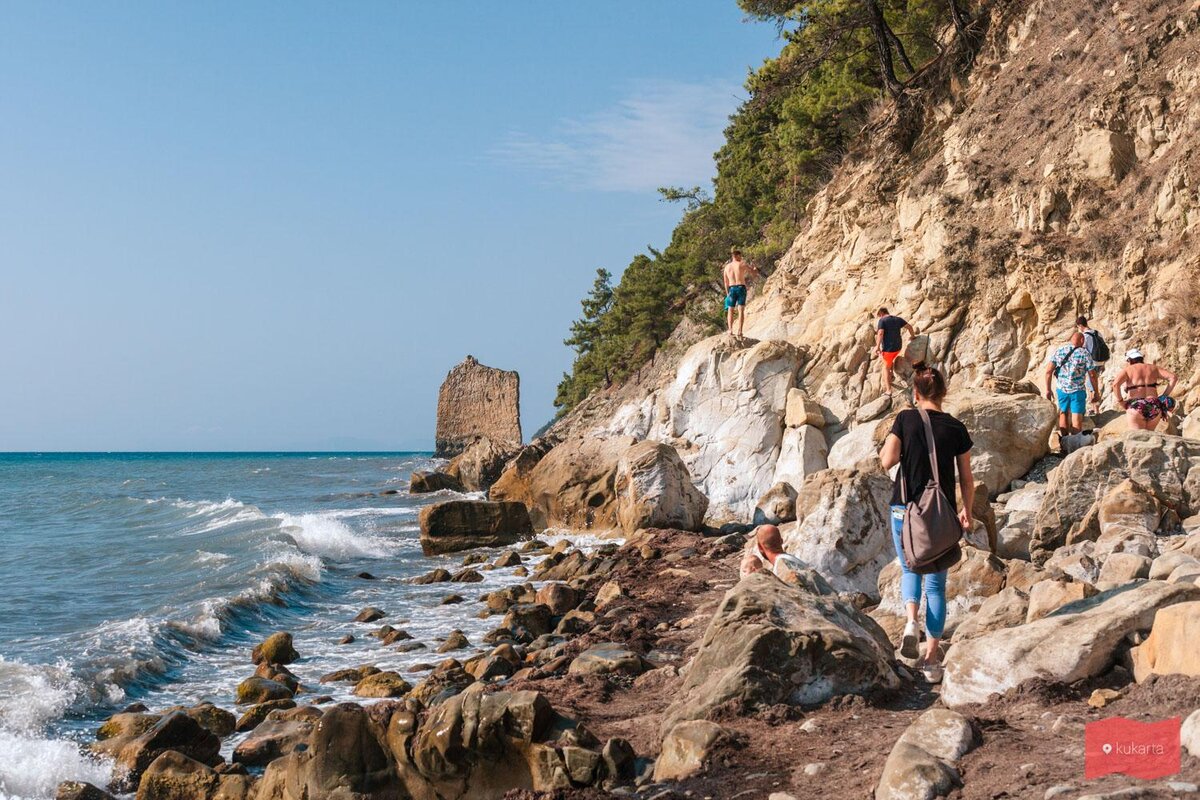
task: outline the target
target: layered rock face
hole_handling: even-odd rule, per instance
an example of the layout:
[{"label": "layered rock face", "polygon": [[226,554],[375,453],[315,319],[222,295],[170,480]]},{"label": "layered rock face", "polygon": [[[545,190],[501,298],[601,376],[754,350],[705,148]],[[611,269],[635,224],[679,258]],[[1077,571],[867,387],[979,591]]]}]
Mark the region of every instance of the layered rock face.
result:
[{"label": "layered rock face", "polygon": [[513,449],[519,448],[522,442],[519,402],[519,375],[514,371],[507,371],[485,366],[469,355],[449,372],[439,391],[436,432],[436,455],[443,457],[455,456],[478,437],[487,437],[497,447]]}]

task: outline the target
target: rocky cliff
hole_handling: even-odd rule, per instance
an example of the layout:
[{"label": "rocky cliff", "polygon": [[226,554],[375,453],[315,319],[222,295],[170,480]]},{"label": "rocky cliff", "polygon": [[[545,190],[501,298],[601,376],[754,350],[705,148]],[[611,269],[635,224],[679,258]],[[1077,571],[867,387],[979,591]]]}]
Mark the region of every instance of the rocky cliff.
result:
[{"label": "rocky cliff", "polygon": [[469,355],[449,372],[439,391],[436,433],[436,454],[447,458],[456,455],[477,438],[484,437],[500,447],[519,447],[522,442],[519,401],[519,376],[517,372],[497,369],[482,364]]},{"label": "rocky cliff", "polygon": [[[1190,238],[1199,213],[1200,148],[1196,143],[1200,89],[1200,22],[1192,2],[1054,4],[1037,1],[987,6],[987,34],[972,71],[941,89],[914,91],[909,103],[925,106],[917,137],[899,146],[895,111],[881,107],[856,148],[810,205],[805,228],[748,305],[746,340],[700,339],[689,322],[631,382],[594,396],[558,423],[551,433],[564,438],[591,434],[660,439],[675,444],[710,501],[710,519],[744,518],[780,474],[800,478],[818,466],[823,443],[831,466],[847,466],[872,451],[880,432],[854,430],[887,416],[892,404],[880,396],[872,311],[885,305],[921,330],[907,354],[939,365],[950,378],[952,396],[970,388],[990,392],[1039,378],[1049,351],[1071,333],[1076,315],[1087,315],[1114,351],[1103,378],[1110,381],[1131,345],[1178,373],[1184,414],[1200,399],[1193,330],[1200,313],[1200,260]],[[822,424],[823,438],[785,420],[787,390],[801,390]],[[1043,410],[1024,409],[1023,424],[1039,431],[1046,423]],[[1011,470],[991,469],[992,482],[1015,478]],[[796,473],[804,445],[810,468]],[[1045,450],[1023,458],[1024,469]]]}]

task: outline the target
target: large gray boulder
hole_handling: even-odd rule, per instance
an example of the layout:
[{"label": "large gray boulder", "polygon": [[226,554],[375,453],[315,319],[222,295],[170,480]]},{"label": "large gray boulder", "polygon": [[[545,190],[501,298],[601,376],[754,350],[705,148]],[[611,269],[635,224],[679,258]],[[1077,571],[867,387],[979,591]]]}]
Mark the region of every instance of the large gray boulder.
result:
[{"label": "large gray boulder", "polygon": [[862,469],[830,469],[811,475],[798,490],[796,502],[796,521],[781,526],[785,551],[798,557],[822,574],[837,591],[862,592],[876,598],[879,572],[896,557],[891,535],[889,503],[892,491],[892,482],[876,461],[874,466],[861,465]]},{"label": "large gray boulder", "polygon": [[662,728],[665,735],[681,720],[703,718],[728,701],[739,701],[754,707],[784,702],[809,704],[823,702],[834,695],[864,693],[876,688],[896,686],[897,679],[889,664],[893,649],[880,625],[832,593],[819,577],[800,582],[828,593],[820,594],[786,584],[766,572],[749,575],[728,591],[712,618],[672,705],[666,711]]},{"label": "large gray boulder", "polygon": [[1174,509],[1180,517],[1187,517],[1200,511],[1200,442],[1146,431],[1138,431],[1074,452],[1050,473],[1048,487],[1035,521],[1030,550],[1035,562],[1042,563],[1060,546],[1082,540],[1096,540],[1100,533],[1100,506],[1107,493],[1128,479],[1149,491],[1161,503]]},{"label": "large gray boulder", "polygon": [[1038,394],[1013,393],[1001,394],[979,389],[969,389],[952,393],[947,398],[945,410],[965,424],[974,443],[971,453],[972,467],[976,480],[987,485],[992,496],[1002,493],[1012,481],[1026,474],[1034,464],[1048,453],[1050,435],[1058,418],[1054,405]]},{"label": "large gray boulder", "polygon": [[961,784],[961,778],[955,765],[958,759],[976,745],[978,738],[970,721],[954,711],[934,708],[927,711],[907,728],[891,751],[874,794],[875,800],[928,800],[948,794],[952,788]]},{"label": "large gray boulder", "polygon": [[1066,605],[1047,616],[1024,625],[999,630],[953,645],[947,654],[941,699],[949,707],[985,702],[992,694],[1003,693],[1030,679],[1070,683],[1102,673],[1110,667],[1123,640],[1132,633],[1150,631],[1157,610],[1176,603],[1200,599],[1200,588],[1189,584],[1171,584],[1160,581],[1140,581]]},{"label": "large gray boulder", "polygon": [[702,525],[709,501],[694,484],[687,468],[674,447],[650,440],[645,440],[627,449],[618,462],[614,482],[617,520],[627,534],[642,528],[672,528],[686,530],[698,530]]},{"label": "large gray boulder", "polygon": [[397,776],[393,760],[384,743],[385,733],[381,726],[369,717],[365,709],[357,705],[344,703],[327,710],[308,738],[308,747],[271,761],[265,771],[257,792],[257,800],[308,800],[313,797],[331,800],[358,800],[367,796],[381,800],[405,800],[410,796]]},{"label": "large gray boulder", "polygon": [[533,531],[528,511],[521,502],[454,500],[435,504],[422,509],[419,515],[421,547],[426,556],[479,547],[495,547],[513,544],[523,537],[531,535]]}]

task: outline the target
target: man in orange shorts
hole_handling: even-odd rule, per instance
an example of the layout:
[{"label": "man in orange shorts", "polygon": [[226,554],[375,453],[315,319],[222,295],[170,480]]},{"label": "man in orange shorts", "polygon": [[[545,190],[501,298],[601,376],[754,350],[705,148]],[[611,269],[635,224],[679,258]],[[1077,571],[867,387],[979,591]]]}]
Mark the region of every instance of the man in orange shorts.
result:
[{"label": "man in orange shorts", "polygon": [[894,364],[903,349],[902,331],[907,330],[912,338],[918,335],[917,330],[903,318],[889,314],[888,308],[882,307],[877,310],[876,330],[876,351],[883,361],[883,373],[882,377],[884,394],[891,395],[893,388],[893,376]]}]

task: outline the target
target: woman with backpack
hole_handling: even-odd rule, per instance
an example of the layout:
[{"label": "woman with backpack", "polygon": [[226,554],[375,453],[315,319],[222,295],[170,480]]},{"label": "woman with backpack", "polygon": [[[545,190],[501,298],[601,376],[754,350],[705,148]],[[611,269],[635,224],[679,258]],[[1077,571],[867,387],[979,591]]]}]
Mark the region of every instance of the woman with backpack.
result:
[{"label": "woman with backpack", "polygon": [[[945,586],[948,568],[961,559],[960,538],[971,526],[975,485],[970,463],[972,440],[964,424],[941,409],[947,390],[944,376],[936,369],[917,362],[912,379],[915,408],[904,410],[897,416],[879,454],[885,470],[899,464],[890,505],[894,545],[902,571],[901,590],[907,617],[900,650],[902,657],[917,658],[919,650],[918,615],[923,588],[926,602],[925,628],[926,638],[925,652],[916,666],[929,683],[939,683],[942,676],[940,643],[946,622]],[[956,473],[964,505],[958,510],[955,495]]]}]

